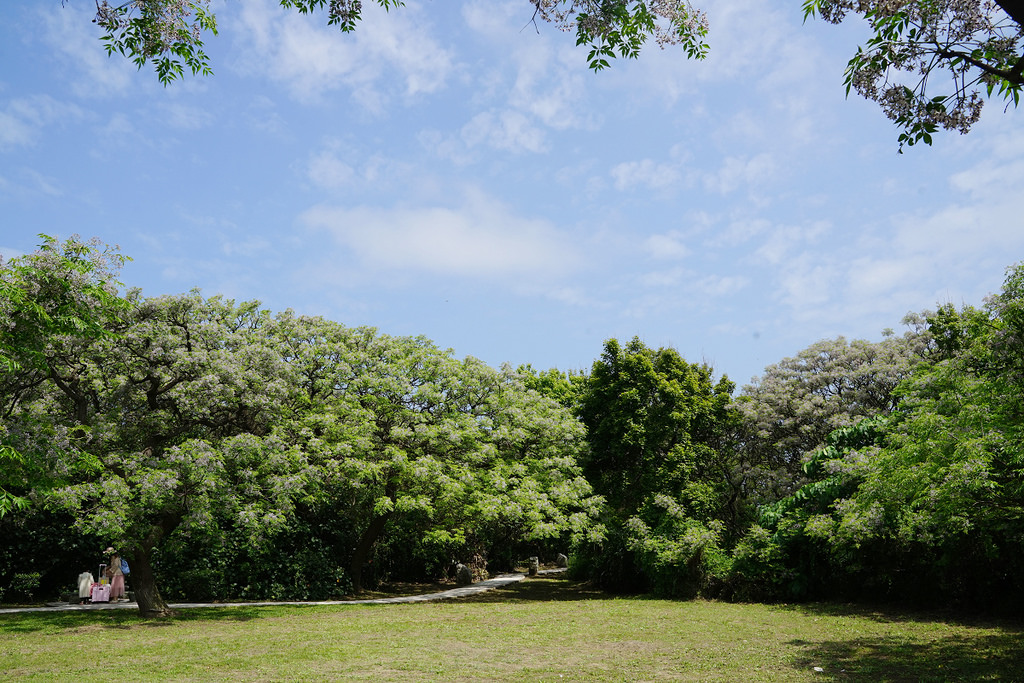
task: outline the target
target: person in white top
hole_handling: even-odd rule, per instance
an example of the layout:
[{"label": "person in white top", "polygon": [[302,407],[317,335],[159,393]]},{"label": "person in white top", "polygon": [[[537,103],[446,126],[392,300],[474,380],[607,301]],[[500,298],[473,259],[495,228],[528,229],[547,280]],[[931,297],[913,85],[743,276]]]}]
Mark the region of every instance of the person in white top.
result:
[{"label": "person in white top", "polygon": [[78,591],[79,603],[85,602],[91,598],[91,592],[92,584],[95,583],[95,577],[89,572],[81,572],[78,577]]}]

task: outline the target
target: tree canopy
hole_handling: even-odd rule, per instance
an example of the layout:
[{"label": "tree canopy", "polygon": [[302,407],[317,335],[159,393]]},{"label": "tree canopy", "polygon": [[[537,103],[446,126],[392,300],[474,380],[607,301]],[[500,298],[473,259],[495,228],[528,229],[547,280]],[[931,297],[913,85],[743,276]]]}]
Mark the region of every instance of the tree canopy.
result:
[{"label": "tree canopy", "polygon": [[[664,0],[657,2],[634,0],[607,2],[603,0],[530,0],[529,17],[549,22],[564,30],[575,30],[578,45],[587,46],[589,67],[598,71],[609,66],[609,58],[636,58],[647,41],[652,38],[661,46],[680,44],[690,58],[703,58],[709,48],[703,41],[707,31],[706,16],[685,0]],[[97,3],[96,23],[106,31],[103,41],[109,54],[117,53],[130,59],[140,68],[148,63],[153,66],[161,83],[166,85],[184,76],[185,72],[207,75],[213,73],[203,46],[204,34],[217,34],[216,16],[210,9],[210,0],[131,0],[118,4],[102,0]],[[355,30],[362,17],[362,1],[355,0],[280,0],[280,6],[306,14],[326,12],[326,23],[346,33]],[[392,10],[405,4],[400,0],[375,0],[384,10]]]},{"label": "tree canopy", "polygon": [[0,464],[4,465],[0,483],[0,518],[13,509],[26,507],[27,499],[10,493],[3,485],[4,478],[13,482],[24,481],[40,474],[12,444],[10,427],[5,424],[21,395],[45,381],[52,344],[58,339],[91,339],[111,334],[110,323],[123,307],[123,302],[117,295],[119,283],[113,277],[125,259],[114,248],[99,245],[98,240],[88,243],[74,237],[62,243],[51,237],[43,235],[44,242],[38,251],[25,257],[0,264],[0,394],[3,400],[0,410],[5,419],[0,425]]},{"label": "tree canopy", "polygon": [[[908,0],[902,3],[885,0],[802,0],[805,18],[820,17],[836,25],[852,14],[864,17],[872,34],[849,62],[844,77],[847,94],[852,90],[880,105],[884,114],[900,127],[899,145],[930,144],[937,129],[967,133],[980,116],[986,98],[995,96],[1016,107],[1024,80],[1024,18],[1018,6],[1006,0]],[[588,67],[596,71],[606,69],[614,58],[636,58],[650,40],[663,47],[679,46],[688,58],[703,59],[709,52],[707,15],[687,0],[648,2],[641,0],[529,0],[531,7],[523,13],[575,33],[577,45],[586,47]],[[95,22],[106,31],[102,39],[108,53],[124,55],[140,67],[150,63],[165,86],[187,73],[208,75],[213,72],[203,46],[206,34],[217,35],[216,19],[208,0],[130,0],[120,3],[98,2]],[[280,0],[280,6],[304,14],[325,13],[327,24],[345,32],[355,31],[362,16],[361,1]],[[402,0],[375,0],[388,11],[402,7]]]},{"label": "tree canopy", "polygon": [[[32,503],[72,521],[78,533],[118,548],[132,562],[132,582],[141,612],[167,611],[158,586],[158,556],[169,543],[216,545],[234,537],[254,553],[294,529],[313,522],[334,528],[339,545],[330,552],[347,566],[346,587],[358,591],[382,534],[391,527],[422,551],[450,558],[521,544],[554,542],[567,549],[573,537],[601,533],[594,523],[599,503],[575,461],[583,443],[582,427],[566,408],[526,387],[513,369],[495,370],[474,359],[457,360],[424,338],[393,337],[287,312],[275,316],[255,302],[239,302],[199,293],[146,298],[138,290],[93,301],[99,268],[67,271],[70,253],[90,264],[103,253],[74,239],[62,245],[47,243],[41,251],[6,266],[3,324],[16,333],[4,339],[12,362],[0,370],[4,417],[0,445],[18,455],[18,466],[0,473],[7,507]],[[56,324],[85,307],[91,324]],[[46,309],[48,302],[68,299],[78,307],[59,306],[61,317]]]},{"label": "tree canopy", "polygon": [[1002,292],[990,298],[984,309],[943,307],[925,316],[933,342],[928,353],[892,392],[898,403],[891,413],[836,430],[802,467],[809,481],[790,496],[761,508],[761,517],[737,552],[745,560],[750,576],[760,576],[761,587],[776,584],[780,595],[798,596],[816,590],[855,597],[907,599],[930,604],[940,595],[944,601],[974,608],[997,605],[1018,610],[1024,598],[1015,584],[1023,574],[1021,532],[1024,515],[1024,461],[1021,450],[1024,328],[1024,265],[1009,269]]},{"label": "tree canopy", "polygon": [[850,14],[862,15],[873,34],[849,62],[845,74],[845,87],[880,105],[885,115],[900,127],[899,148],[921,142],[931,144],[933,135],[939,128],[967,133],[978,120],[986,97],[994,95],[1017,107],[1024,79],[1024,13],[1019,5],[1005,0],[911,0],[900,2],[885,0],[803,0],[805,17],[818,16],[837,25]]},{"label": "tree canopy", "polygon": [[[588,372],[493,368],[472,357],[460,359],[423,337],[399,336],[200,293],[146,297],[137,289],[122,293],[115,279],[122,258],[116,250],[75,238],[60,242],[49,238],[32,254],[0,264],[0,324],[4,364],[0,365],[0,504],[0,591],[73,577],[68,565],[114,544],[132,564],[131,584],[142,612],[166,612],[165,592],[186,599],[246,598],[321,599],[357,591],[384,578],[439,579],[457,562],[472,564],[479,576],[527,557],[571,553],[573,571],[607,589],[741,599],[885,598],[989,608],[1024,607],[1024,263],[1008,268],[1002,289],[979,308],[944,306],[905,318],[909,331],[877,341],[822,340],[770,367],[734,400],[734,383],[671,349],[609,339]],[[26,557],[40,570],[25,574]]]},{"label": "tree canopy", "polygon": [[710,366],[689,363],[672,348],[651,349],[636,337],[624,346],[614,339],[607,341],[582,389],[578,412],[586,428],[590,448],[583,459],[583,469],[598,493],[607,497],[606,524],[610,530],[608,539],[580,550],[591,579],[612,590],[633,590],[642,585],[673,595],[694,595],[704,579],[703,557],[717,549],[723,531],[722,512],[729,507],[729,454],[724,447],[732,417],[729,407],[734,386],[725,376],[715,383]]}]

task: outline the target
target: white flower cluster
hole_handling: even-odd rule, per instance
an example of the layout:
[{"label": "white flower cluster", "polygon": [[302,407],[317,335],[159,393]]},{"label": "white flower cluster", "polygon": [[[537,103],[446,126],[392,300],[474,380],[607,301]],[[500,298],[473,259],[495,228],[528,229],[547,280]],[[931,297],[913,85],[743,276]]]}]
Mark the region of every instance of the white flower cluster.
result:
[{"label": "white flower cluster", "polygon": [[[621,5],[595,0],[531,0],[539,16],[564,31],[572,31],[582,27],[584,33],[595,38],[608,38],[621,27],[610,9]],[[647,3],[629,3],[636,6],[625,8],[634,14],[641,6],[656,18],[653,35],[659,46],[678,45],[693,36],[704,35],[708,27],[707,15],[685,0],[654,0]]]},{"label": "white flower cluster", "polygon": [[[1024,82],[1024,27],[1005,13],[1001,5],[989,0],[810,0],[804,4],[807,14],[817,14],[830,23],[841,23],[849,13],[863,15],[875,34],[850,62],[846,73],[846,85],[867,99],[878,102],[886,116],[906,129],[900,140],[912,144],[921,139],[930,142],[930,133],[939,128],[966,133],[979,119],[985,96],[995,93],[1014,103]],[[942,88],[946,93],[935,96],[935,88]]]},{"label": "white flower cluster", "polygon": [[136,48],[141,55],[148,58],[162,54],[171,46],[178,43],[200,44],[201,23],[193,20],[194,15],[209,13],[209,0],[130,0],[126,2],[112,5],[106,0],[97,0],[95,22],[111,33],[118,33],[125,30],[135,18],[142,17],[150,27],[144,33],[144,44]]}]

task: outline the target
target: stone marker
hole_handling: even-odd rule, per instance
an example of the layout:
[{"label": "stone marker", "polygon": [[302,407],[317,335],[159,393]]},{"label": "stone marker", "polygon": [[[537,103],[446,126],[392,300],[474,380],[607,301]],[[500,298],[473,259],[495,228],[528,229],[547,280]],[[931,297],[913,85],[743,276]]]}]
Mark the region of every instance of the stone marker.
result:
[{"label": "stone marker", "polygon": [[559,568],[568,568],[568,559],[566,555],[559,553],[556,557],[556,566]]},{"label": "stone marker", "polygon": [[471,568],[459,562],[456,569],[456,584],[462,586],[473,584],[473,578]]},{"label": "stone marker", "polygon": [[535,556],[529,558],[529,567],[528,576],[536,576],[539,570],[539,558]]}]

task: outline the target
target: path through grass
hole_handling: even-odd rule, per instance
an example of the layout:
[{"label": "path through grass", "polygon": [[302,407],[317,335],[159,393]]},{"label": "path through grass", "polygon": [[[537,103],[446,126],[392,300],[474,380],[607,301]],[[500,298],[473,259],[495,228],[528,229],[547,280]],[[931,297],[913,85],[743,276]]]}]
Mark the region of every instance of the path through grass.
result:
[{"label": "path through grass", "polygon": [[223,608],[189,610],[164,620],[143,619],[133,612],[44,613],[0,616],[0,678],[7,680],[367,680],[401,681],[606,680],[819,681],[1024,680],[1023,629],[1010,624],[964,622],[831,606],[772,606],[609,597],[581,589],[563,578],[535,578],[476,597],[432,603],[364,606]]}]

